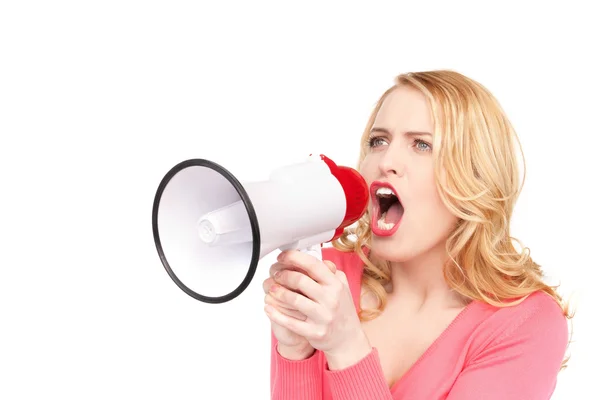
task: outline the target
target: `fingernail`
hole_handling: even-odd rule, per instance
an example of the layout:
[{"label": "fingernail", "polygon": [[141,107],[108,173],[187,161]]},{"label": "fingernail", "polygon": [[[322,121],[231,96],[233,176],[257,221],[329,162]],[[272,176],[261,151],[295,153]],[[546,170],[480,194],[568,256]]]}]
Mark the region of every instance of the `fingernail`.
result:
[{"label": "fingernail", "polygon": [[281,273],[280,269],[279,271],[276,271],[273,277],[275,278],[273,279],[278,279],[280,277]]},{"label": "fingernail", "polygon": [[273,293],[277,291],[278,289],[278,285],[275,284],[271,286],[270,291],[271,292]]}]

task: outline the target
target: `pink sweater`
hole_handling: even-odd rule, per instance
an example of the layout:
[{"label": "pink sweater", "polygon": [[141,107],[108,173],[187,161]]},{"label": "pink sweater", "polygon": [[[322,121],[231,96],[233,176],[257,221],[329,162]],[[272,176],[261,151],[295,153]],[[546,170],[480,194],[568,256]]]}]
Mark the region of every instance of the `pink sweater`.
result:
[{"label": "pink sweater", "polygon": [[[271,361],[271,391],[273,400],[390,400],[399,399],[422,400],[526,400],[549,399],[555,388],[558,372],[565,353],[568,340],[568,325],[558,306],[550,296],[540,292],[530,296],[517,307],[497,308],[478,301],[471,302],[399,381],[389,388],[382,372],[377,349],[373,348],[370,354],[356,364],[343,370],[330,371],[322,352],[316,351],[310,358],[300,361],[291,361],[280,356],[276,349],[277,341],[272,334]],[[357,310],[360,291],[360,281],[363,269],[361,259],[355,253],[344,253],[332,248],[323,248],[323,258],[334,262],[347,276]]]}]

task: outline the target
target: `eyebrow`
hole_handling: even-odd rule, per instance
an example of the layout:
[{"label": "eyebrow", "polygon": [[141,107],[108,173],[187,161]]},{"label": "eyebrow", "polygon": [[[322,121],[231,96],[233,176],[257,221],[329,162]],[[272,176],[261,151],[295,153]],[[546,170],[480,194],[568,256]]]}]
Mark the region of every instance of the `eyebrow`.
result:
[{"label": "eyebrow", "polygon": [[[433,135],[429,132],[423,131],[408,131],[403,133],[407,136],[431,136]],[[375,132],[379,132],[384,133],[392,137],[392,133],[387,129],[382,127],[373,127],[370,132],[371,134]]]}]

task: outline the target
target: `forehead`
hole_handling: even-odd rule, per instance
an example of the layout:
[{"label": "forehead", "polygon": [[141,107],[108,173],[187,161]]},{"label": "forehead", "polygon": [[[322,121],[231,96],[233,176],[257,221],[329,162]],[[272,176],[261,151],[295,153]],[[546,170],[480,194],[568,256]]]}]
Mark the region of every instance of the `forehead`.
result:
[{"label": "forehead", "polygon": [[388,129],[396,133],[400,133],[406,131],[422,131],[433,132],[433,123],[431,115],[431,110],[427,100],[423,94],[416,89],[404,85],[393,90],[384,100],[374,122],[374,126]]}]

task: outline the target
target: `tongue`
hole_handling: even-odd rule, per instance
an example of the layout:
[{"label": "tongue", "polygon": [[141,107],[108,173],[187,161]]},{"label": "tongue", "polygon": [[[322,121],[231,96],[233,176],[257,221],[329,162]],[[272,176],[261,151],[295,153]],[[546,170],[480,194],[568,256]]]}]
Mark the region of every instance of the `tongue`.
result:
[{"label": "tongue", "polygon": [[396,224],[400,219],[404,211],[400,204],[401,203],[396,202],[389,208],[386,214],[385,218],[385,222],[388,223]]}]

